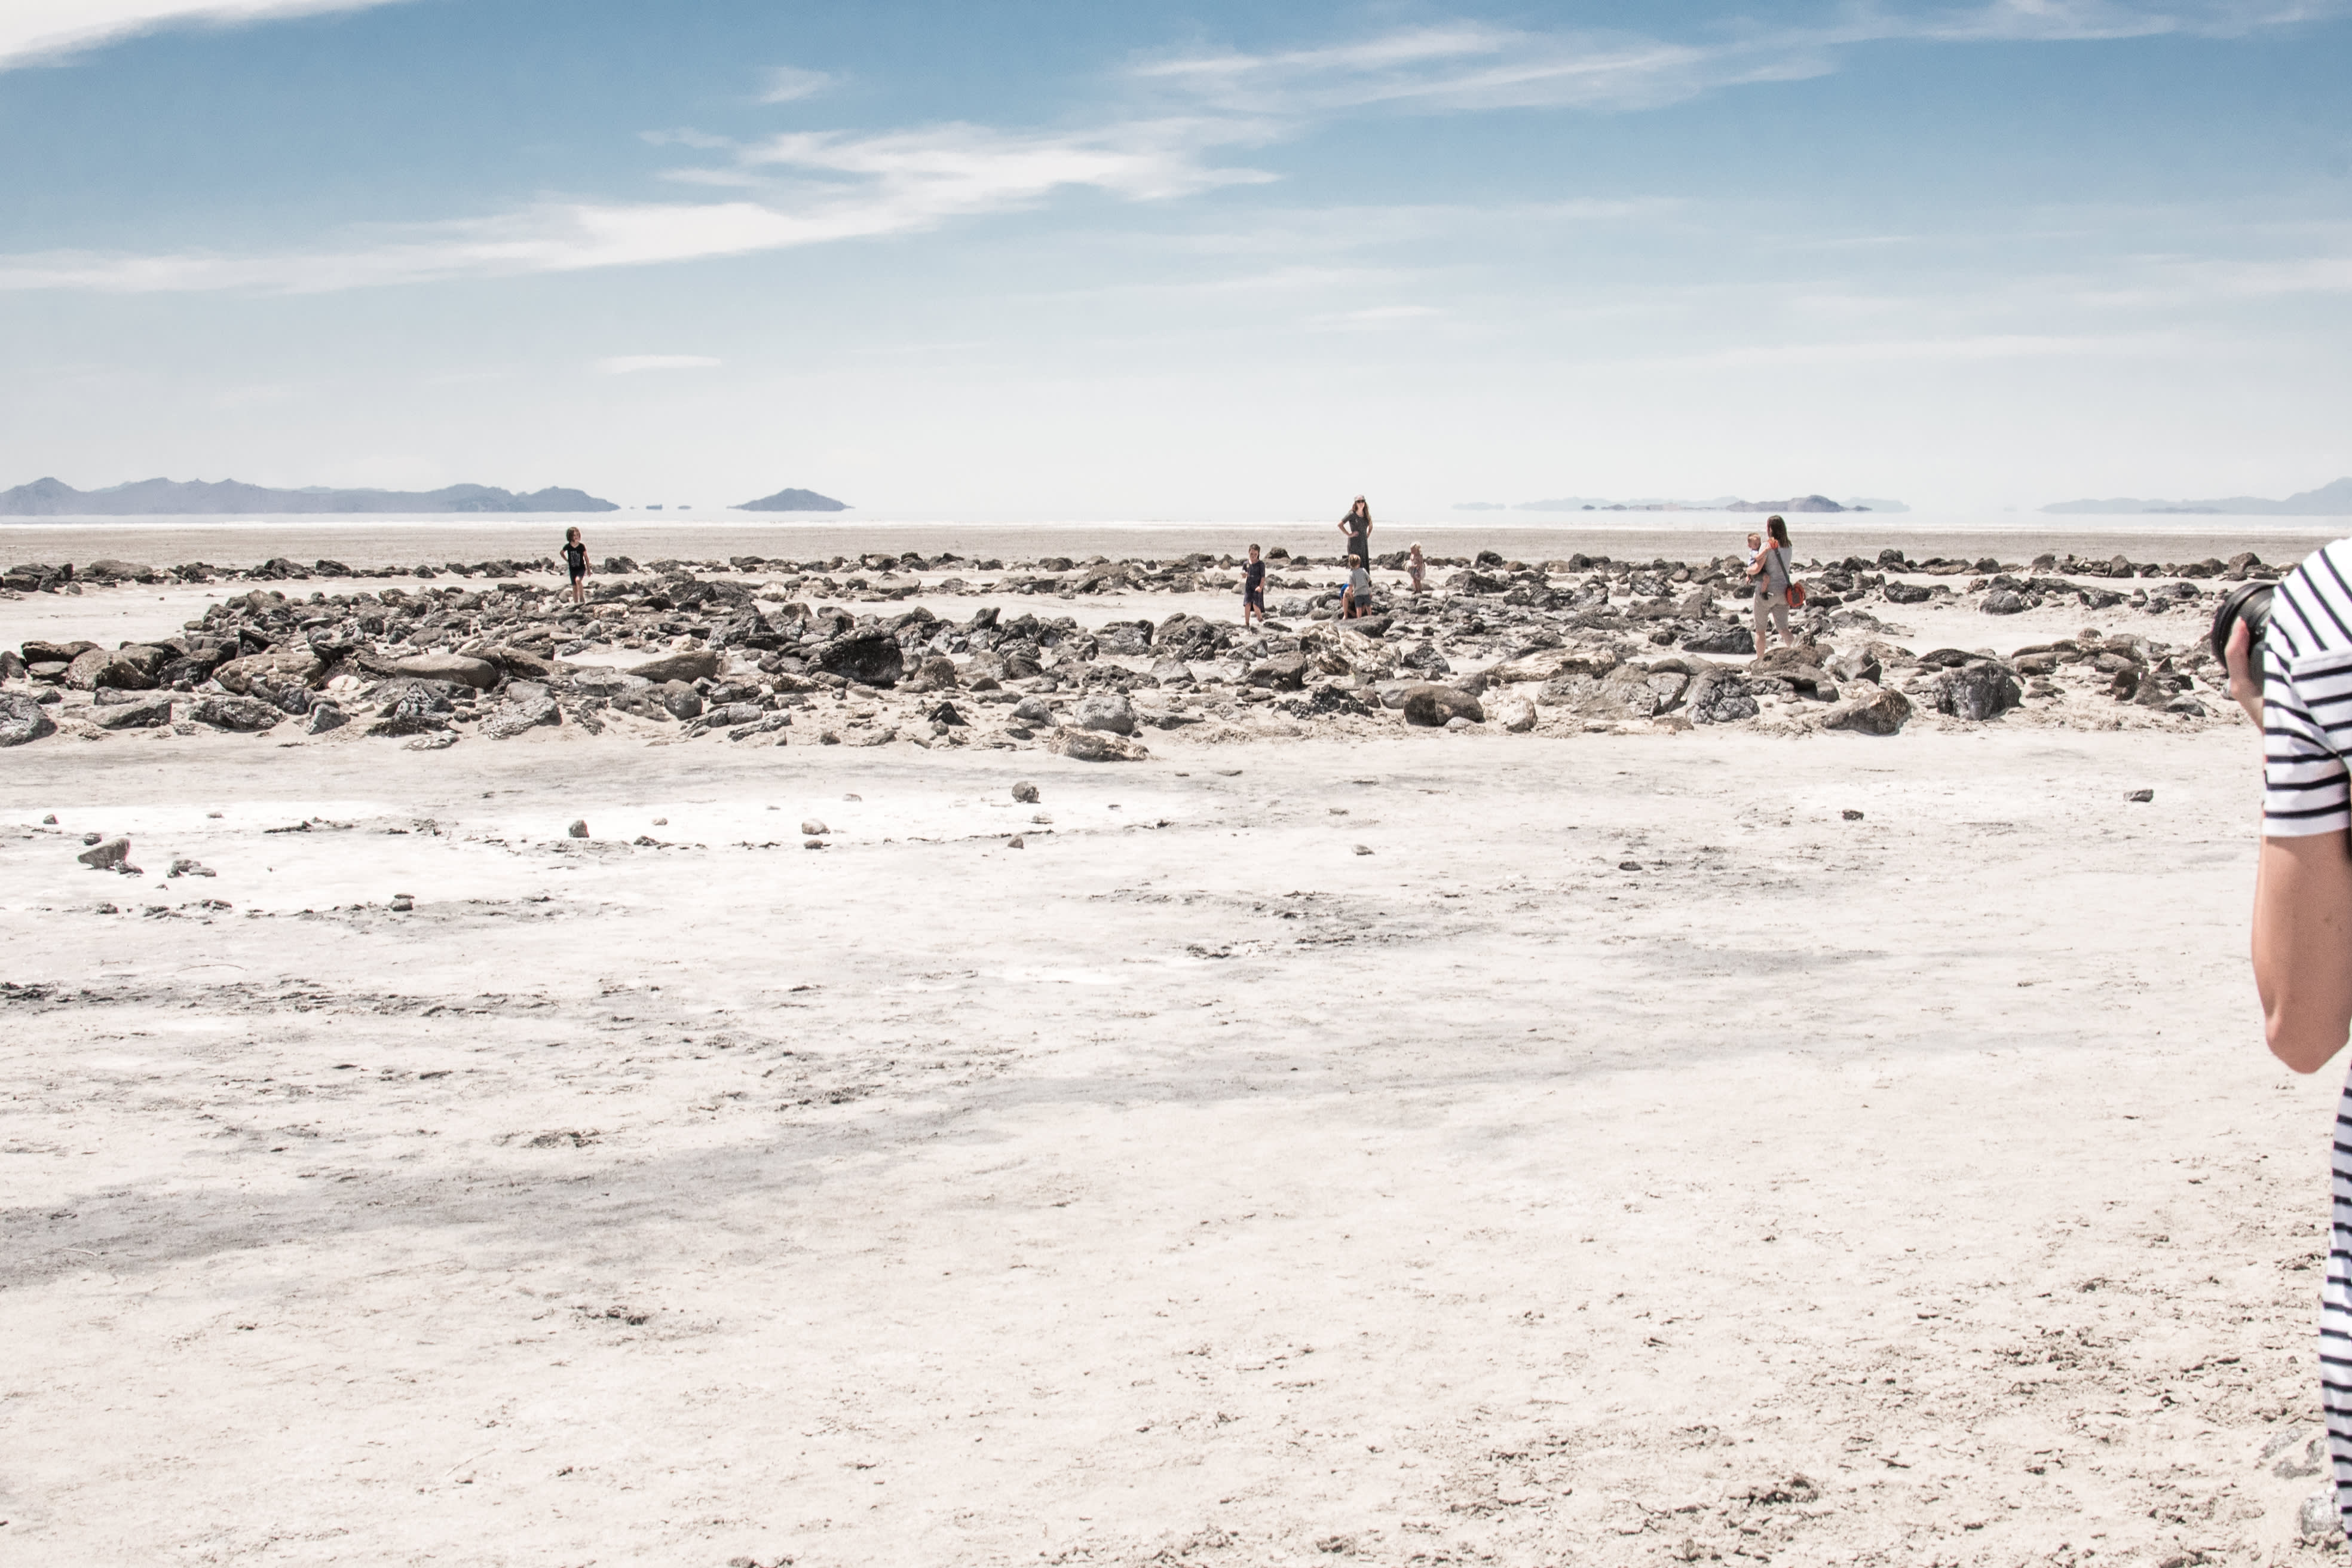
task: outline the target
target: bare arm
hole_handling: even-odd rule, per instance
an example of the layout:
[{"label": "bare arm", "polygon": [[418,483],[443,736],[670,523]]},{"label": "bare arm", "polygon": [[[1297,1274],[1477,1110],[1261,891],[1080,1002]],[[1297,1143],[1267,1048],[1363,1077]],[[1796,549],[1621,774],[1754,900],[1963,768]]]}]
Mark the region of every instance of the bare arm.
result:
[{"label": "bare arm", "polygon": [[[2270,1050],[2295,1072],[2315,1072],[2344,1047],[2352,1021],[2352,846],[2342,832],[2262,840],[2252,930],[2252,960]],[[2263,721],[2262,691],[2251,674],[2250,628],[2242,621],[2233,628],[2225,651],[2229,694],[2260,730]]]},{"label": "bare arm", "polygon": [[2297,1073],[2315,1072],[2344,1047],[2352,1020],[2352,851],[2343,832],[2300,837],[2263,839],[2260,852],[2252,933],[2252,960],[2270,1050]]}]

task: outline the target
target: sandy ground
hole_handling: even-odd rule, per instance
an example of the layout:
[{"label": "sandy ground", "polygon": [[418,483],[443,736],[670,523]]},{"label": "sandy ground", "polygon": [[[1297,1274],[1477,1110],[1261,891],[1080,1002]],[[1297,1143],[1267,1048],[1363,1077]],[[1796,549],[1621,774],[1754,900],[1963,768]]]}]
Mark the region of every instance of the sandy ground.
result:
[{"label": "sandy ground", "polygon": [[[2071,734],[1987,730],[1895,738],[1444,736],[1188,749],[1115,770],[1037,754],[599,746],[563,731],[431,754],[217,735],[26,748],[0,756],[1,1110],[0,1560],[44,1563],[1631,1563],[1704,1560],[1907,1564],[2304,1562],[2295,1510],[2319,1485],[2314,1342],[2333,1075],[2295,1080],[2263,1055],[2243,961],[2254,799],[2245,732]],[[78,867],[83,832],[129,832],[142,878]]]}]

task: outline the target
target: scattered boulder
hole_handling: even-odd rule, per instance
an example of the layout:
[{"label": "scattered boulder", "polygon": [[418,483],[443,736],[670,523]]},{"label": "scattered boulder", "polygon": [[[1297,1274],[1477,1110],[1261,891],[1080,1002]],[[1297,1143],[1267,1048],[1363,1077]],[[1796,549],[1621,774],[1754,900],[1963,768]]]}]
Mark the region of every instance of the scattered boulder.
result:
[{"label": "scattered boulder", "polygon": [[1692,682],[1684,705],[1691,722],[1700,724],[1723,724],[1755,717],[1760,710],[1744,673],[1722,667],[1705,671]]},{"label": "scattered boulder", "polygon": [[305,728],[305,733],[316,735],[325,733],[341,728],[348,722],[348,716],[339,705],[331,701],[320,700],[312,704]]},{"label": "scattered boulder", "polygon": [[1933,702],[1938,711],[1968,721],[1989,721],[2020,705],[2023,692],[2010,669],[1991,660],[1979,660],[1954,669],[1948,669],[1933,682]]},{"label": "scattered boulder", "polygon": [[280,688],[290,685],[310,686],[324,673],[324,662],[306,644],[230,658],[214,669],[212,678],[231,693],[241,696],[248,694],[252,683],[257,679],[267,687]]},{"label": "scattered boulder", "polygon": [[214,870],[189,858],[183,857],[173,858],[167,873],[168,878],[178,878],[189,876],[213,878],[217,875]]},{"label": "scattered boulder", "polygon": [[590,837],[590,830],[584,819],[576,819],[567,826],[567,836],[573,839],[586,839]]},{"label": "scattered boulder", "polygon": [[719,672],[720,661],[719,653],[706,649],[688,649],[671,653],[631,668],[625,673],[639,679],[657,685],[716,678]]},{"label": "scattered boulder", "polygon": [[1301,651],[1273,656],[1253,666],[1247,675],[1250,685],[1275,690],[1298,690],[1303,689],[1311,663],[1310,657]]},{"label": "scattered boulder", "polygon": [[1087,696],[1077,703],[1073,721],[1081,729],[1131,736],[1136,731],[1136,714],[1128,699],[1122,694],[1105,692]]},{"label": "scattered boulder", "polygon": [[1088,762],[1129,761],[1148,760],[1150,753],[1140,743],[1119,734],[1091,730],[1066,728],[1057,731],[1048,747],[1074,760]]},{"label": "scattered boulder", "polygon": [[804,821],[800,825],[800,830],[805,837],[821,837],[829,834],[829,827],[823,821],[812,818]]},{"label": "scattered boulder", "polygon": [[131,845],[127,837],[119,837],[104,840],[82,851],[77,858],[80,864],[94,869],[113,870],[126,867]]},{"label": "scattered boulder", "polygon": [[14,747],[44,738],[55,732],[56,727],[44,706],[30,695],[20,692],[0,692],[0,748]]},{"label": "scattered boulder", "polygon": [[509,700],[488,718],[482,726],[482,734],[494,739],[512,738],[541,726],[560,725],[562,717],[555,700],[542,693]]},{"label": "scattered boulder", "polygon": [[186,719],[213,728],[238,732],[256,733],[269,730],[284,719],[284,712],[270,704],[246,698],[207,696],[188,704],[184,710]]},{"label": "scattered boulder", "polygon": [[2031,605],[2024,595],[2011,589],[1996,589],[1987,594],[1979,607],[1980,612],[1987,615],[2004,616],[2019,614],[2030,608]]},{"label": "scattered boulder", "polygon": [[398,677],[441,681],[486,690],[497,685],[500,677],[499,667],[487,659],[452,653],[432,653],[399,659],[389,665],[390,672]]},{"label": "scattered boulder", "polygon": [[1033,782],[1019,782],[1012,787],[1011,795],[1013,801],[1024,804],[1036,804],[1040,798],[1038,788]]},{"label": "scattered boulder", "polygon": [[1537,722],[1537,711],[1534,703],[1522,699],[1515,701],[1504,710],[1503,724],[1506,731],[1514,733],[1527,733],[1533,730]]},{"label": "scattered boulder", "polygon": [[1471,723],[1484,722],[1486,715],[1476,698],[1455,688],[1434,683],[1422,683],[1406,689],[1401,706],[1406,724],[1423,727],[1443,727],[1456,718]]},{"label": "scattered boulder", "polygon": [[893,687],[900,678],[905,665],[903,650],[891,633],[877,626],[851,632],[824,644],[817,650],[815,664],[819,669],[875,687]]},{"label": "scattered boulder", "polygon": [[1882,590],[1884,596],[1888,602],[1899,605],[1912,605],[1925,602],[1932,596],[1928,588],[1898,581],[1888,581]]},{"label": "scattered boulder", "polygon": [[89,715],[91,721],[102,729],[115,731],[141,728],[152,728],[168,724],[172,715],[172,702],[168,697],[154,697],[94,707]]},{"label": "scattered boulder", "polygon": [[[1822,719],[1823,728],[1879,736],[1896,734],[1913,713],[1913,705],[1902,692],[1857,681],[1843,700]],[[1859,819],[1861,813],[1848,812],[1848,819]]]},{"label": "scattered boulder", "polygon": [[691,686],[678,680],[674,680],[660,686],[657,697],[663,708],[675,718],[682,721],[694,719],[702,715],[706,705],[701,694]]}]

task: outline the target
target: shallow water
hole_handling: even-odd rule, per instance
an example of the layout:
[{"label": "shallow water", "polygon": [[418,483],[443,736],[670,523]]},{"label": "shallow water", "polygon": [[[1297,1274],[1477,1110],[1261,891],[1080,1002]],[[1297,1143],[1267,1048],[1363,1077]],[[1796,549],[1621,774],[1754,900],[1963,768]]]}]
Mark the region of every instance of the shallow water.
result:
[{"label": "shallow water", "polygon": [[[1340,536],[1329,521],[1206,522],[1103,521],[1091,522],[907,521],[878,519],[746,521],[740,517],[583,515],[289,516],[257,519],[161,517],[65,519],[0,522],[0,564],[117,560],[166,565],[201,560],[219,566],[250,566],[280,555],[305,564],[325,557],[357,568],[553,556],[568,526],[580,525],[593,557],[821,559],[878,551],[1034,558],[1040,555],[1170,557],[1197,551],[1240,553],[1252,542],[1321,556],[1337,552]],[[2266,561],[2291,562],[2352,528],[2347,519],[2214,516],[2042,517],[2037,514],[1847,514],[1796,518],[1792,532],[1800,558],[1872,553],[1892,544],[1911,553],[2026,560],[2042,552],[2182,561],[2253,551]],[[1418,541],[1433,555],[1462,555],[1490,548],[1514,559],[1544,560],[1581,552],[1632,560],[1727,553],[1762,520],[1740,513],[1580,514],[1539,523],[1465,518],[1381,523],[1373,539],[1382,553]]]}]

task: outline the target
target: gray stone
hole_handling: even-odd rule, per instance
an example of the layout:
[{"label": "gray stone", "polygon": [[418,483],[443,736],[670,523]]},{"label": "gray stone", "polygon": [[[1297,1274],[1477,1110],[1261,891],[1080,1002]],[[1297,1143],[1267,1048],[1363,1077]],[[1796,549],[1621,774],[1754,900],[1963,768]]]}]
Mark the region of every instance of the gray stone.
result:
[{"label": "gray stone", "polygon": [[1471,722],[1483,722],[1486,715],[1477,699],[1453,687],[1426,682],[1406,689],[1401,707],[1406,723],[1424,727],[1443,727],[1456,718]]},{"label": "gray stone", "polygon": [[1534,704],[1520,699],[1504,710],[1503,723],[1506,731],[1514,733],[1526,733],[1532,731],[1537,721],[1537,713]]},{"label": "gray stone", "polygon": [[586,839],[590,837],[590,830],[584,819],[576,819],[568,826],[567,830],[568,837],[574,839]]},{"label": "gray stone", "polygon": [[484,722],[481,733],[492,739],[512,738],[540,726],[559,725],[562,721],[560,709],[552,698],[542,694],[537,697],[507,701]]},{"label": "gray stone", "polygon": [[800,826],[800,831],[807,837],[821,837],[829,834],[829,826],[820,820],[813,818],[803,822]]},{"label": "gray stone", "polygon": [[678,720],[690,720],[700,716],[704,710],[704,700],[694,688],[680,681],[671,681],[659,688],[659,700],[664,709]]},{"label": "gray stone", "polygon": [[1136,731],[1136,719],[1133,708],[1126,697],[1118,693],[1099,692],[1082,698],[1075,709],[1074,721],[1079,728],[1131,736]]},{"label": "gray stone", "polygon": [[457,744],[460,737],[453,731],[445,731],[436,732],[422,734],[408,741],[404,749],[411,751],[429,752],[447,749]]},{"label": "gray stone", "polygon": [[[1858,682],[1845,699],[1829,712],[1822,721],[1824,728],[1886,737],[1897,733],[1912,714],[1912,704],[1902,692]],[[1850,813],[1852,819],[1859,819],[1860,813]]]},{"label": "gray stone", "polygon": [[295,685],[310,686],[324,672],[323,661],[306,644],[289,648],[273,650],[227,660],[214,670],[212,678],[231,693],[245,696],[257,678],[264,684],[275,688]]},{"label": "gray stone", "polygon": [[217,875],[215,871],[191,858],[174,858],[166,875],[171,878],[178,878],[189,876],[213,878]]},{"label": "gray stone", "polygon": [[77,858],[80,863],[94,869],[108,870],[117,869],[127,864],[131,843],[126,837],[105,840],[84,850]]},{"label": "gray stone", "polygon": [[0,692],[0,749],[20,745],[54,734],[56,727],[45,707],[27,693],[16,692]]},{"label": "gray stone", "polygon": [[1980,613],[1997,616],[2007,616],[2021,613],[2031,607],[2027,598],[2013,590],[1998,589],[1988,593],[1979,606]]},{"label": "gray stone", "polygon": [[1756,716],[1760,710],[1743,673],[1727,668],[1714,668],[1704,673],[1692,682],[1685,700],[1685,709],[1694,724],[1718,724],[1734,722]]},{"label": "gray stone", "polygon": [[1981,721],[1993,719],[2021,704],[2023,693],[2012,674],[2002,665],[1985,659],[1954,669],[1948,669],[1933,682],[1933,702],[1937,710],[1962,720]]},{"label": "gray stone", "polygon": [[1035,804],[1040,798],[1038,788],[1034,783],[1026,782],[1015,783],[1012,789],[1012,797],[1016,803]]},{"label": "gray stone", "polygon": [[1013,710],[1013,718],[1028,725],[1051,723],[1053,715],[1051,704],[1045,697],[1033,695],[1023,699]]},{"label": "gray stone", "polygon": [[394,676],[441,681],[484,690],[494,687],[501,677],[499,666],[487,659],[452,653],[433,653],[399,659],[389,667]]},{"label": "gray stone", "polygon": [[1878,683],[1884,679],[1882,661],[1873,651],[1864,648],[1832,655],[1824,665],[1824,669],[1837,680]]},{"label": "gray stone", "polygon": [[1884,585],[1883,594],[1888,602],[1899,605],[1912,605],[1925,602],[1931,596],[1929,588],[1891,580]]},{"label": "gray stone", "polygon": [[657,685],[675,681],[687,682],[705,679],[715,679],[719,671],[720,660],[718,653],[706,649],[688,649],[672,653],[631,668],[626,673],[638,679]]},{"label": "gray stone", "polygon": [[188,720],[212,728],[248,733],[263,732],[283,721],[285,714],[272,705],[247,698],[226,697],[203,697],[187,705],[184,712]]},{"label": "gray stone", "polygon": [[1154,661],[1149,673],[1163,687],[1192,684],[1195,679],[1190,667],[1182,660],[1171,658],[1160,658]]},{"label": "gray stone", "polygon": [[170,722],[172,704],[169,697],[153,697],[140,700],[100,705],[93,708],[90,716],[92,722],[103,729],[113,731],[163,726]]},{"label": "gray stone", "polygon": [[1706,626],[1682,640],[1680,646],[1685,651],[1700,654],[1731,655],[1753,652],[1755,640],[1752,627],[1736,623],[1717,623]]},{"label": "gray stone", "polygon": [[1141,744],[1126,737],[1113,733],[1078,729],[1066,729],[1057,732],[1052,748],[1075,760],[1092,762],[1148,760],[1150,753]]},{"label": "gray stone", "polygon": [[[816,668],[847,679],[878,687],[895,686],[904,669],[904,654],[899,645],[890,634],[877,627],[849,633],[824,645],[816,653]],[[1029,673],[1036,673],[1033,664]]]},{"label": "gray stone", "polygon": [[1310,666],[1309,657],[1302,652],[1277,655],[1258,663],[1250,669],[1248,679],[1250,685],[1278,690],[1297,690],[1302,689]]}]

